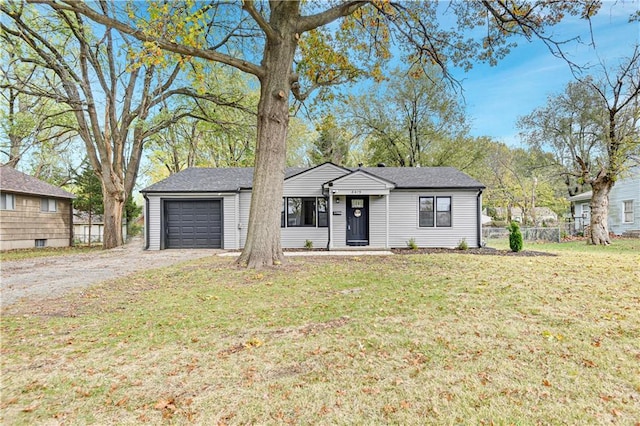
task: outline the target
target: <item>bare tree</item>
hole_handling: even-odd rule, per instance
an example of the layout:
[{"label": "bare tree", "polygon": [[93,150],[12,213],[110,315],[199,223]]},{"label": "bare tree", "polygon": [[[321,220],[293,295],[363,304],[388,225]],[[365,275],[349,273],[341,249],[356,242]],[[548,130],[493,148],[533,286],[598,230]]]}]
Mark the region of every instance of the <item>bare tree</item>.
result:
[{"label": "bare tree", "polygon": [[636,45],[631,55],[623,59],[614,72],[601,63],[601,78],[585,77],[569,84],[564,93],[549,99],[546,107],[536,110],[522,120],[521,125],[524,130],[525,139],[531,144],[538,147],[550,146],[553,150],[557,160],[565,169],[570,192],[574,193],[573,182],[592,187],[590,239],[591,244],[609,245],[610,241],[607,221],[610,190],[622,174],[632,158],[640,153],[640,148],[638,123],[640,119],[640,47]]},{"label": "bare tree", "polygon": [[[177,110],[162,114],[162,119],[153,120],[158,114],[163,103],[175,96],[201,97],[217,102],[219,97],[198,93],[190,87],[176,87],[182,76],[183,61],[173,58],[171,66],[164,56],[142,59],[132,53],[137,47],[128,36],[115,29],[86,22],[82,14],[57,8],[35,7],[22,2],[2,2],[0,8],[3,17],[0,24],[4,40],[11,40],[16,60],[44,69],[51,80],[51,84],[43,85],[28,80],[10,87],[14,90],[30,96],[48,99],[65,105],[74,115],[73,129],[83,141],[90,164],[101,181],[104,200],[104,248],[110,248],[123,244],[122,227],[123,209],[136,181],[144,143],[152,135],[187,116],[189,112]],[[102,16],[111,16],[113,11],[106,2],[99,2],[98,6]]]}]

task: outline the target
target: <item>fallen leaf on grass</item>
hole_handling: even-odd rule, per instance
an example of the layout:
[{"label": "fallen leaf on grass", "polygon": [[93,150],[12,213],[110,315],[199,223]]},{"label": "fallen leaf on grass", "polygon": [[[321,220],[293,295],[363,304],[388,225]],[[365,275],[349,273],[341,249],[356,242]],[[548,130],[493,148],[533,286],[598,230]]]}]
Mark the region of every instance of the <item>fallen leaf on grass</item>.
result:
[{"label": "fallen leaf on grass", "polygon": [[38,404],[34,404],[32,405],[31,405],[22,409],[21,411],[27,413],[29,413],[35,411],[39,406]]}]

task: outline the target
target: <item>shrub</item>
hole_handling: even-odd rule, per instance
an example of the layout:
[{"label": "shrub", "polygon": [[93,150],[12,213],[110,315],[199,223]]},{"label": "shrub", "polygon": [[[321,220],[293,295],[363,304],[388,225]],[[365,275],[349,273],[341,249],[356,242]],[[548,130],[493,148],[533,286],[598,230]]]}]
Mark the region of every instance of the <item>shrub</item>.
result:
[{"label": "shrub", "polygon": [[313,243],[312,241],[307,239],[304,244],[304,248],[308,249],[312,249],[313,247]]},{"label": "shrub", "polygon": [[411,238],[407,243],[407,247],[412,250],[416,250],[418,247],[418,245],[416,243],[414,238]]},{"label": "shrub", "polygon": [[457,247],[459,251],[460,250],[468,250],[468,245],[466,241],[467,240],[463,238],[459,243]]},{"label": "shrub", "polygon": [[523,239],[518,222],[512,221],[508,228],[509,232],[509,246],[513,252],[518,252],[522,250],[523,246]]}]

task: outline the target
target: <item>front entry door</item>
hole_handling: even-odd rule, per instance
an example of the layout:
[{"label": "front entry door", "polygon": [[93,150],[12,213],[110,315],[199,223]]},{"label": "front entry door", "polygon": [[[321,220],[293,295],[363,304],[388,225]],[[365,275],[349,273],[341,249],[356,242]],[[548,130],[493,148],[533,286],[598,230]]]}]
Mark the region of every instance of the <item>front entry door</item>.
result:
[{"label": "front entry door", "polygon": [[359,197],[346,197],[347,207],[346,211],[347,217],[346,244],[350,246],[365,246],[369,245],[369,231],[368,208],[368,197]]}]

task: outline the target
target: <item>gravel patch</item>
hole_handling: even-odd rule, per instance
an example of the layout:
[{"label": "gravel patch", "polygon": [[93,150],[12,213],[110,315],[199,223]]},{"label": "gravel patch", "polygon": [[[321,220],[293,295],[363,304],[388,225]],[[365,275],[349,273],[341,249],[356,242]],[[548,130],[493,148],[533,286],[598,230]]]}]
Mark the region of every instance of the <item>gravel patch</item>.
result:
[{"label": "gravel patch", "polygon": [[0,307],[4,308],[21,300],[39,300],[58,296],[77,288],[83,288],[109,280],[126,276],[140,271],[168,266],[178,263],[219,254],[222,250],[208,249],[197,249],[149,251],[144,251],[142,238],[136,238],[125,245],[117,248],[95,252],[2,262],[0,266]]}]

